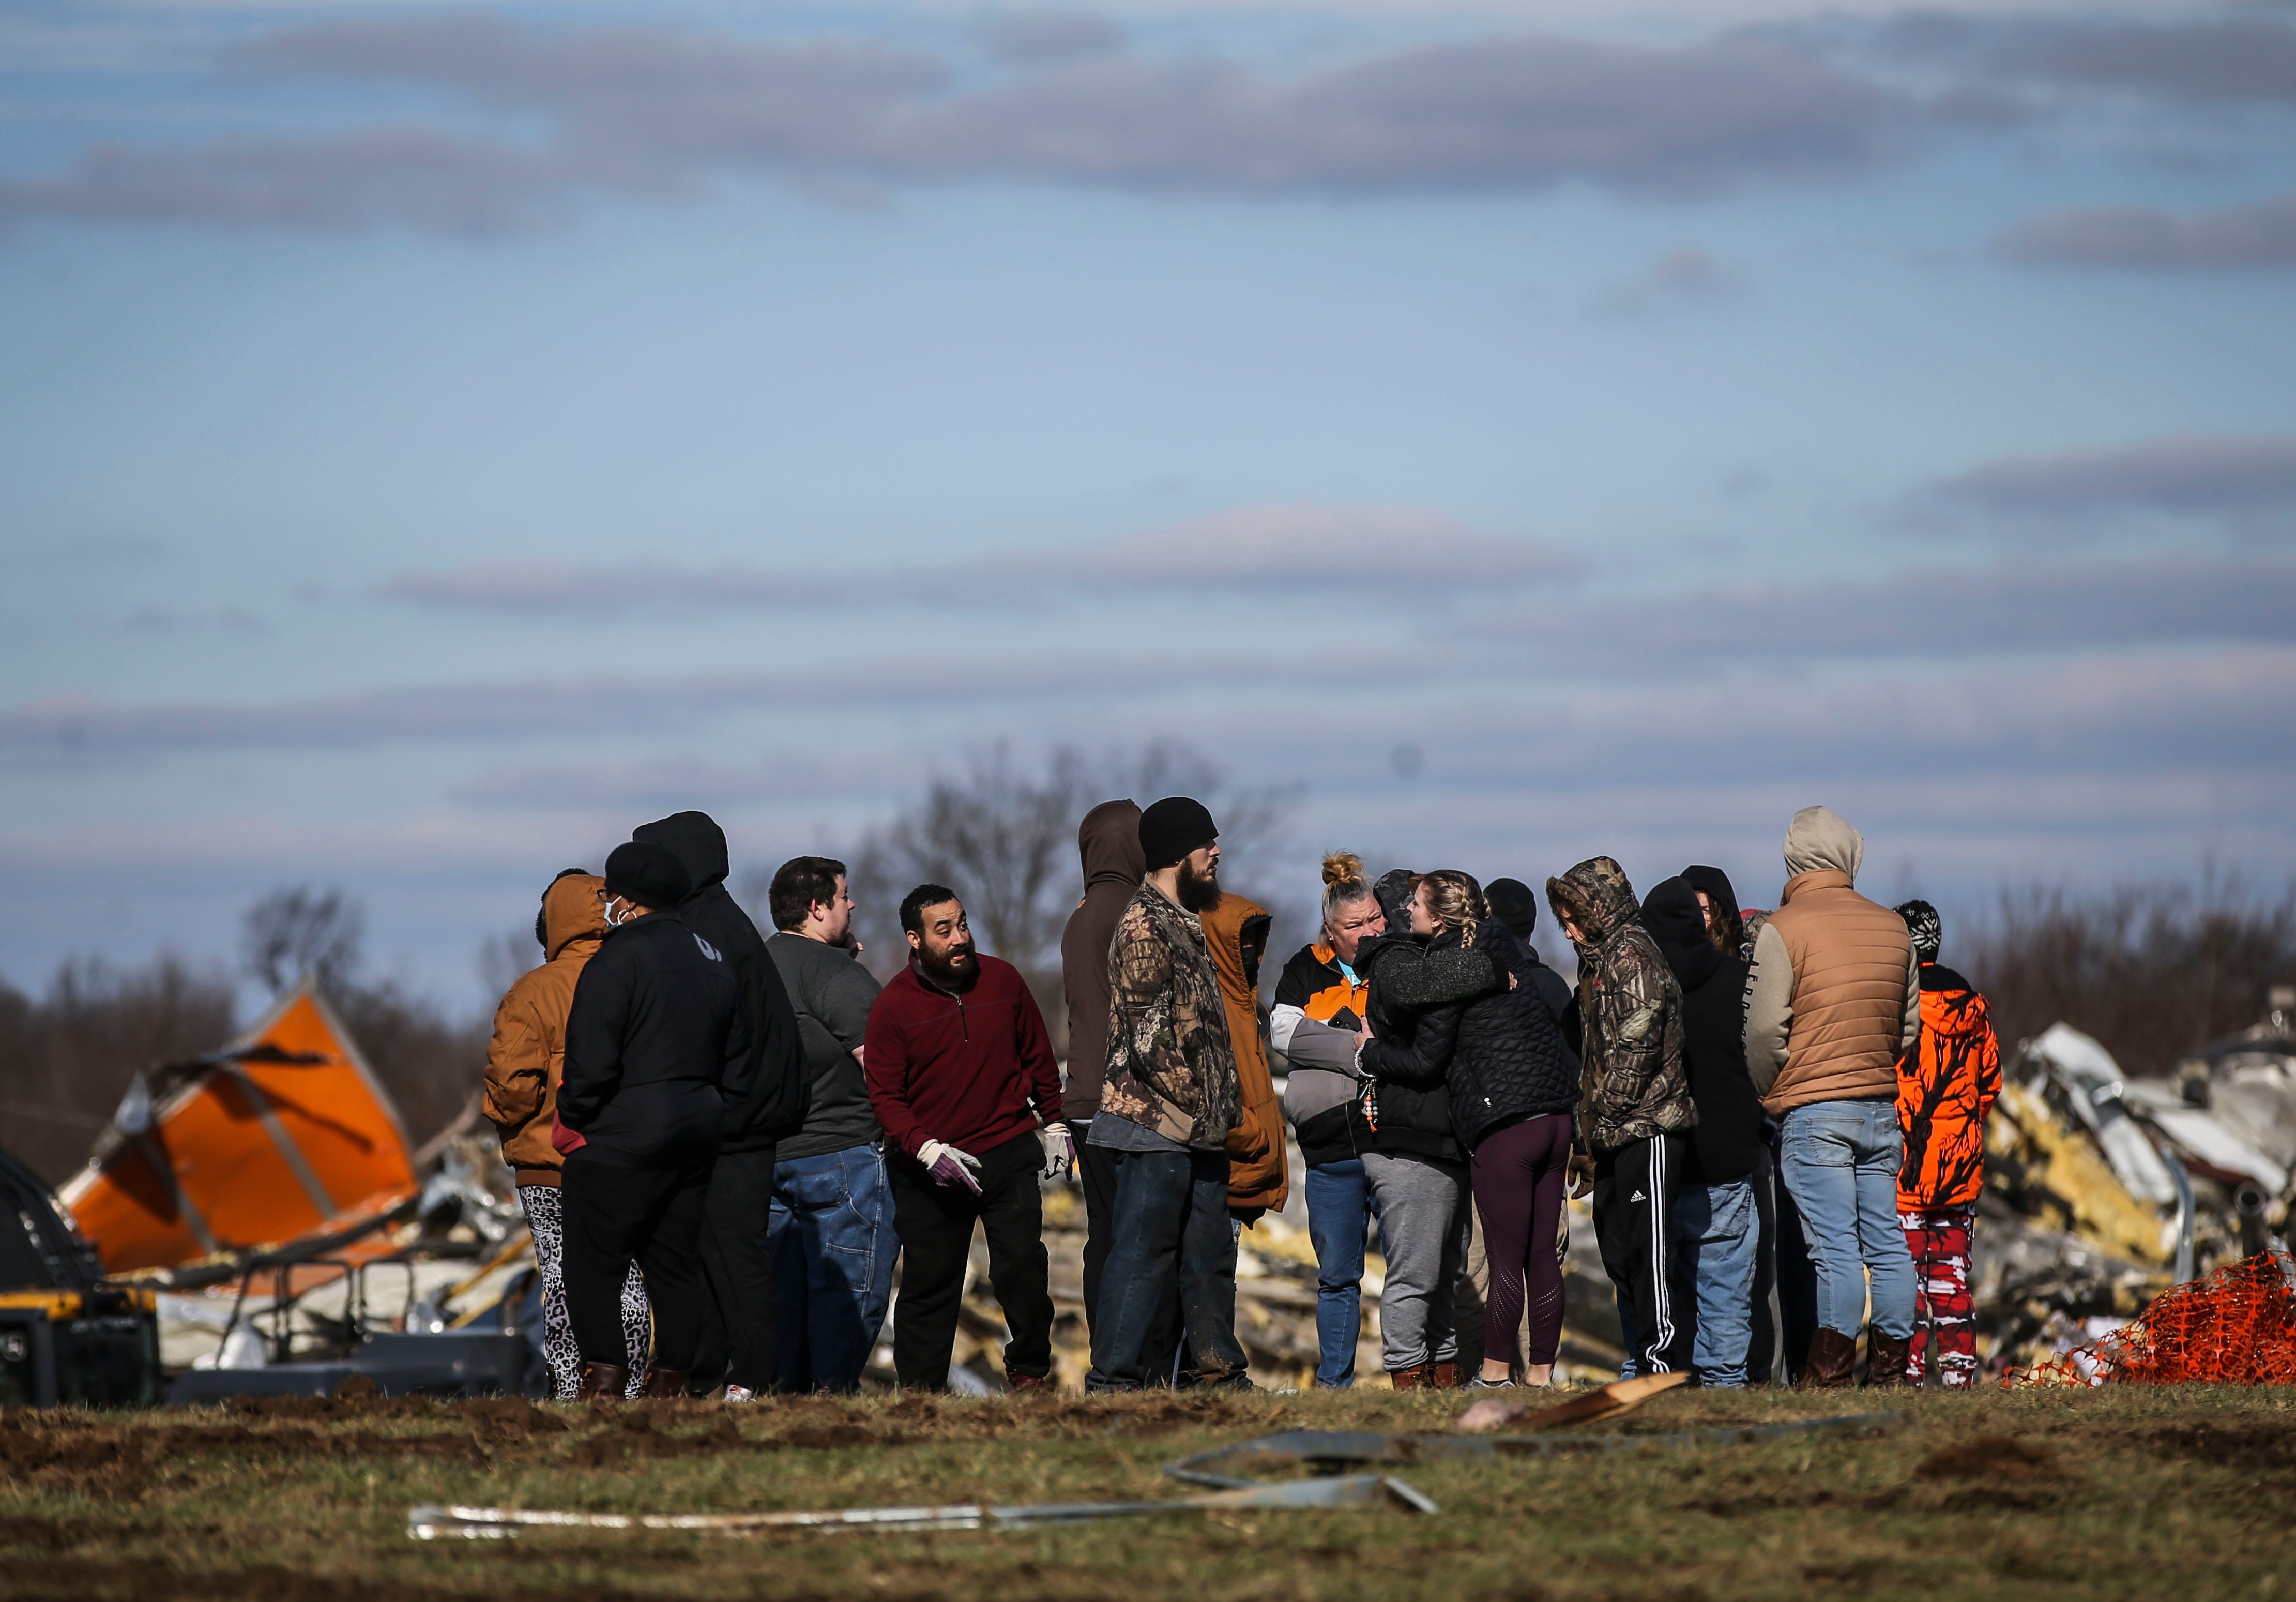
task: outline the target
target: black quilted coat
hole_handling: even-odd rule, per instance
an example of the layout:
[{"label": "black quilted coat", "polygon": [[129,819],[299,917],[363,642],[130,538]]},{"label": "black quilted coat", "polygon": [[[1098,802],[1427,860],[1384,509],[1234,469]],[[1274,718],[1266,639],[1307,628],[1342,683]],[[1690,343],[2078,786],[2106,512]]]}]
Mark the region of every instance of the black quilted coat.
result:
[{"label": "black quilted coat", "polygon": [[[1578,1071],[1516,941],[1493,919],[1478,928],[1475,947],[1505,962],[1518,982],[1515,989],[1428,1009],[1419,1016],[1408,1042],[1372,1041],[1364,1050],[1361,1065],[1380,1079],[1401,1084],[1445,1085],[1454,1130],[1469,1153],[1485,1135],[1507,1124],[1541,1114],[1570,1113],[1578,1101]],[[1430,953],[1458,946],[1458,932],[1448,930],[1431,942]]]}]

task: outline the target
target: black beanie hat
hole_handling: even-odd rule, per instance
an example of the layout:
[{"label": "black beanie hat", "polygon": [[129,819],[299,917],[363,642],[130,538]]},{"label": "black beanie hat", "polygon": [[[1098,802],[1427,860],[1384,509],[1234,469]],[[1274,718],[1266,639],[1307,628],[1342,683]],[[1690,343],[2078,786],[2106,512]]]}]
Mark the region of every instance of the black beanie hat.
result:
[{"label": "black beanie hat", "polygon": [[1525,883],[1511,877],[1494,880],[1484,888],[1485,900],[1496,917],[1521,940],[1529,942],[1538,925],[1538,899]]},{"label": "black beanie hat", "polygon": [[1941,921],[1936,908],[1925,900],[1912,900],[1894,908],[1906,924],[1914,949],[1921,963],[1936,963],[1941,949]]},{"label": "black beanie hat", "polygon": [[1188,797],[1168,797],[1154,802],[1141,814],[1139,834],[1147,869],[1152,872],[1174,866],[1197,849],[1217,841],[1218,831],[1210,813],[1201,802]]},{"label": "black beanie hat", "polygon": [[691,891],[691,877],[676,854],[661,845],[632,841],[617,847],[608,858],[604,877],[607,892],[655,910],[674,910]]}]

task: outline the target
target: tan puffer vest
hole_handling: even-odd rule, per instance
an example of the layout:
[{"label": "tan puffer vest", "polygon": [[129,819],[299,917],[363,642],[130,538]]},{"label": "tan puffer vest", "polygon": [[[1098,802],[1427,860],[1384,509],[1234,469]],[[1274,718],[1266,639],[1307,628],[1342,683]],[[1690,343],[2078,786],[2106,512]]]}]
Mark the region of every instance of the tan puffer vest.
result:
[{"label": "tan puffer vest", "polygon": [[1785,1063],[1763,1105],[1775,1117],[1795,1106],[1821,1101],[1894,1097],[1912,949],[1906,924],[1898,915],[1856,892],[1850,875],[1833,868],[1800,873],[1786,883],[1780,906],[1768,921],[1786,943],[1793,971],[1792,1012]]}]

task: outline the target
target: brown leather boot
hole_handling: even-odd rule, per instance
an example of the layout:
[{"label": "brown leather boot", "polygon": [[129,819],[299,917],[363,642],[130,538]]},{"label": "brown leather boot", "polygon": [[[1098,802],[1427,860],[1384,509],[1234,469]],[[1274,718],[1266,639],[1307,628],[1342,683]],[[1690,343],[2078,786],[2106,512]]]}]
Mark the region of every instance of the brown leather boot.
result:
[{"label": "brown leather boot", "polygon": [[1875,1327],[1868,1326],[1868,1368],[1866,1383],[1869,1388],[1907,1388],[1911,1384],[1908,1375],[1911,1339],[1890,1337]]},{"label": "brown leather boot", "polygon": [[1435,1361],[1431,1366],[1427,1387],[1438,1389],[1458,1389],[1463,1384],[1460,1364],[1455,1360]]},{"label": "brown leather boot", "polygon": [[1822,1327],[1813,1334],[1802,1384],[1806,1389],[1845,1388],[1852,1384],[1857,1345],[1855,1337]]},{"label": "brown leather boot", "polygon": [[1013,1373],[1008,1373],[1006,1376],[1009,1392],[1015,1394],[1049,1393],[1054,1389],[1052,1381],[1046,1376]]},{"label": "brown leather boot", "polygon": [[682,1400],[686,1398],[691,1371],[649,1367],[642,1395],[648,1400]]},{"label": "brown leather boot", "polygon": [[1423,1363],[1388,1371],[1393,1389],[1399,1391],[1415,1390],[1427,1387],[1430,1365]]},{"label": "brown leather boot", "polygon": [[586,1401],[618,1401],[625,1397],[629,1372],[627,1367],[601,1362],[585,1361],[581,1369],[577,1400]]}]

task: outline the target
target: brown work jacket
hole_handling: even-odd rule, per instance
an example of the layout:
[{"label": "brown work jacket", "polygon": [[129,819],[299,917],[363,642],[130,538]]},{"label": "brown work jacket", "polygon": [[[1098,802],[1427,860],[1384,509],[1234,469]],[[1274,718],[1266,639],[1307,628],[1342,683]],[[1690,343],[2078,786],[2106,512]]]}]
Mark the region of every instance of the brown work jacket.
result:
[{"label": "brown work jacket", "polygon": [[544,909],[547,960],[513,982],[498,1006],[487,1058],[484,1112],[496,1128],[504,1162],[512,1168],[517,1185],[559,1186],[563,1159],[551,1141],[556,1098],[563,1070],[566,1022],[578,979],[607,932],[598,893],[603,880],[591,875],[569,875],[554,882],[545,897]]}]

